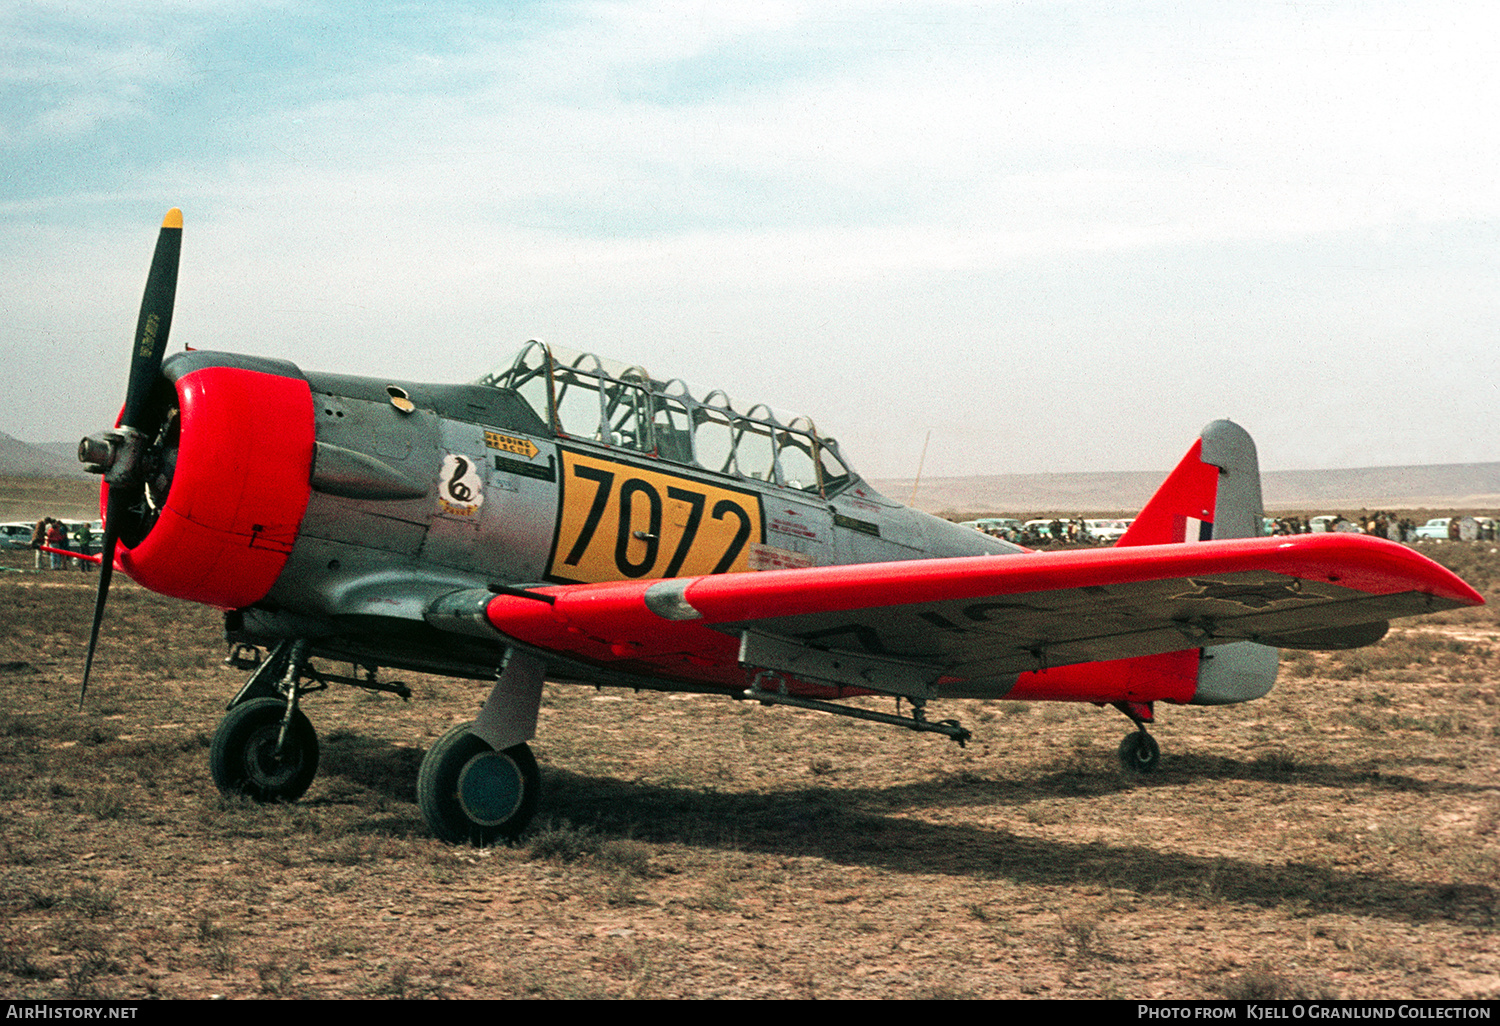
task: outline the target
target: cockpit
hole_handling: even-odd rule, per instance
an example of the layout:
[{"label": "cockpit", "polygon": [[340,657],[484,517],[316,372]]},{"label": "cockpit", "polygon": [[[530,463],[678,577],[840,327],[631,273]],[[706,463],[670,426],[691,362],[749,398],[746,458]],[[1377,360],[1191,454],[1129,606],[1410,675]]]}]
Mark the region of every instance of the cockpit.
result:
[{"label": "cockpit", "polygon": [[745,407],[732,401],[722,390],[703,392],[678,379],[656,380],[645,369],[532,341],[528,343],[511,363],[479,379],[478,384],[515,390],[559,436],[628,450],[667,461],[828,497],[846,488],[852,477],[833,439],[820,437],[810,418],[786,415],[763,404]]}]

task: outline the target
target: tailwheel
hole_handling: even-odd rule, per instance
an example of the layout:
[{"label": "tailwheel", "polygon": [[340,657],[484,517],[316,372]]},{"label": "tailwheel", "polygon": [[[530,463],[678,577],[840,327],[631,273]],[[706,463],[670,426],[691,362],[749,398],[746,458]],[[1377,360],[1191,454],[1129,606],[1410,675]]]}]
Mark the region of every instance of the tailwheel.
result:
[{"label": "tailwheel", "polygon": [[241,703],[230,710],[220,723],[212,742],[209,755],[211,773],[218,788],[226,795],[243,794],[259,802],[293,801],[303,795],[316,775],[319,759],[319,748],[315,730],[301,710],[294,710],[283,741],[280,734],[288,703],[278,698],[262,698]]},{"label": "tailwheel", "polygon": [[1144,774],[1154,771],[1159,761],[1160,751],[1157,741],[1143,729],[1126,735],[1119,746],[1119,756],[1123,768],[1129,772]]},{"label": "tailwheel", "polygon": [[534,815],[540,793],[540,774],[529,747],[523,743],[498,751],[470,731],[471,724],[463,724],[450,730],[429,749],[419,771],[417,794],[419,808],[435,836],[452,843],[490,844],[499,840],[514,841]]}]

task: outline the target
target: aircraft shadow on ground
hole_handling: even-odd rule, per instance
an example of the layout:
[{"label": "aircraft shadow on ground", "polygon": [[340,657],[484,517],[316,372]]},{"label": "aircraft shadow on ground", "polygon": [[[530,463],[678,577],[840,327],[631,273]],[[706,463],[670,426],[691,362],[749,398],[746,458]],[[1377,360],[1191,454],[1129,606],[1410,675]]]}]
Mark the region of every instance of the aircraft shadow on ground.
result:
[{"label": "aircraft shadow on ground", "polygon": [[1076,797],[1124,792],[1140,788],[1179,787],[1205,780],[1219,782],[1239,781],[1271,783],[1320,788],[1356,788],[1400,793],[1459,794],[1486,792],[1491,789],[1457,782],[1437,782],[1376,769],[1373,764],[1357,766],[1327,762],[1296,760],[1277,754],[1243,760],[1220,756],[1186,753],[1163,756],[1160,770],[1148,776],[1105,773],[1095,769],[1082,772],[1069,766],[1017,781],[972,782],[982,790],[987,785],[993,793],[985,794],[979,799],[986,804],[998,802],[1024,803],[1047,797]]},{"label": "aircraft shadow on ground", "polygon": [[875,790],[808,787],[755,794],[735,794],[614,781],[554,770],[547,778],[552,790],[542,813],[633,838],[823,858],[838,863],[914,873],[940,873],[1040,886],[1104,886],[1165,898],[1231,902],[1270,907],[1294,902],[1309,913],[1352,913],[1415,921],[1453,917],[1491,924],[1500,908],[1500,891],[1491,886],[1410,880],[1387,874],[1343,870],[1302,862],[1273,865],[1232,857],[1197,856],[1130,843],[1076,842],[1020,836],[1007,830],[907,818],[897,810],[979,804],[980,796],[972,792],[956,803],[947,782]]},{"label": "aircraft shadow on ground", "polygon": [[[1162,850],[1139,843],[1081,842],[1021,836],[1003,828],[934,822],[905,815],[906,811],[1023,804],[1047,797],[1088,798],[1144,786],[1123,778],[1056,771],[1036,777],[996,781],[949,778],[877,789],[806,786],[745,793],[625,781],[543,766],[544,793],[536,828],[561,823],[586,826],[602,835],[706,848],[822,858],[838,864],[911,873],[936,873],[1037,886],[1117,888],[1163,899],[1237,903],[1263,907],[1291,905],[1307,914],[1358,914],[1407,921],[1446,919],[1492,925],[1500,908],[1500,889],[1486,885],[1413,880],[1386,873],[1344,870],[1306,862],[1271,864],[1226,856],[1204,856]],[[329,739],[324,755],[324,774],[357,783],[395,802],[411,803],[421,754],[417,749],[342,733]],[[1304,782],[1322,786],[1364,786],[1406,791],[1433,791],[1428,782],[1322,764],[1302,767],[1296,772],[1223,758],[1186,756],[1146,787],[1181,785],[1199,777]],[[370,828],[418,833],[425,829],[414,809],[411,816],[384,820]]]}]

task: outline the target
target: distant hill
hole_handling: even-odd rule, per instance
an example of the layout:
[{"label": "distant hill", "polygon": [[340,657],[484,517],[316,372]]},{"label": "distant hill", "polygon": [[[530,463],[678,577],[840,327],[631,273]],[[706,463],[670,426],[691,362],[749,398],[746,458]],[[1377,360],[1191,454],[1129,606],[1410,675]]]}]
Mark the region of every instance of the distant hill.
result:
[{"label": "distant hill", "polygon": [[1362,468],[1349,470],[1286,471],[1263,474],[1263,491],[1267,507],[1284,509],[1323,505],[1370,509],[1451,507],[1472,508],[1500,506],[1500,463],[1484,463]]},{"label": "distant hill", "polygon": [[67,478],[82,479],[90,477],[72,455],[77,446],[64,443],[52,443],[44,446],[26,443],[0,432],[0,476],[9,477]]},{"label": "distant hill", "polygon": [[[1500,508],[1500,463],[1482,463],[1303,471],[1264,472],[1263,493],[1268,510],[1326,509],[1331,512],[1385,509]],[[916,498],[916,507],[930,511],[1036,513],[1056,511],[1133,512],[1141,508],[1167,474],[1162,472],[1024,474],[922,479]],[[884,494],[905,503],[912,495],[913,479],[884,479],[870,482]]]}]

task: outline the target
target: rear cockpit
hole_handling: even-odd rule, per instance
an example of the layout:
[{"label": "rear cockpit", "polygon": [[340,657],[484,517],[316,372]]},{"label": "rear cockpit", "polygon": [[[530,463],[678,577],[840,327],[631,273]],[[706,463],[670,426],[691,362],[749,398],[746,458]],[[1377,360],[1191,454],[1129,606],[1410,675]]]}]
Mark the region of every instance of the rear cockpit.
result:
[{"label": "rear cockpit", "polygon": [[694,389],[680,379],[656,380],[639,366],[627,366],[586,353],[576,353],[531,340],[511,363],[480,379],[478,384],[514,390],[559,437],[606,445],[713,472],[756,480],[828,498],[847,487],[852,477],[833,440],[820,437],[810,418],[786,415],[763,404],[744,407],[719,390],[705,392]]}]

